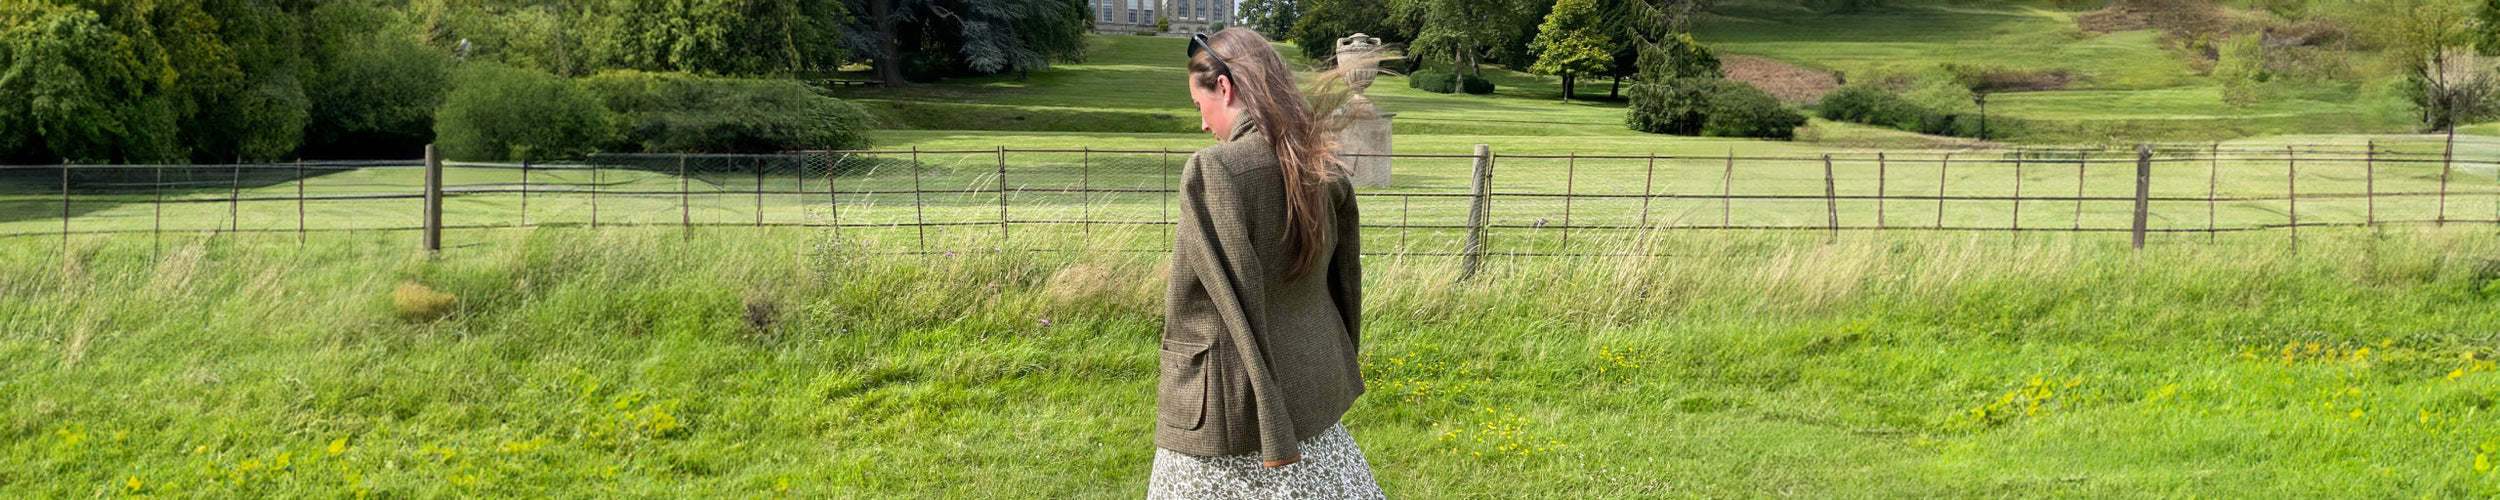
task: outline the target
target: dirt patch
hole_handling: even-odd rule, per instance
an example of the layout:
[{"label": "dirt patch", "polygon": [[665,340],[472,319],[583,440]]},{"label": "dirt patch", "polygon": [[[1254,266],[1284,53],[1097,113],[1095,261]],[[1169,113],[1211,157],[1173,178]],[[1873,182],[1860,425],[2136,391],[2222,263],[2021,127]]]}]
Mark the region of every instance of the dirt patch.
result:
[{"label": "dirt patch", "polygon": [[1836,89],[1843,83],[1839,77],[1831,73],[1795,65],[1764,57],[1740,55],[1721,55],[1722,68],[1728,79],[1750,84],[1787,103],[1807,103],[1819,101],[1824,95]]}]

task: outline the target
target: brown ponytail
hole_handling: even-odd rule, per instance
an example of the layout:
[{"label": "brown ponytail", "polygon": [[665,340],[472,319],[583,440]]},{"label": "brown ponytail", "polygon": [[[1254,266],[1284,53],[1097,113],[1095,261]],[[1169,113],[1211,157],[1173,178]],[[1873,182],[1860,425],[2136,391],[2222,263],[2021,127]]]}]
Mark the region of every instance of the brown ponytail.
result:
[{"label": "brown ponytail", "polygon": [[[1263,36],[1248,28],[1225,29],[1208,37],[1212,52],[1200,52],[1188,62],[1193,84],[1203,89],[1216,89],[1218,76],[1228,76],[1247,113],[1266,134],[1280,165],[1286,193],[1287,241],[1299,256],[1289,275],[1298,278],[1318,261],[1330,229],[1328,186],[1342,174],[1345,166],[1333,153],[1336,143],[1334,136],[1346,121],[1343,113],[1336,112],[1347,99],[1342,70],[1325,73],[1314,79],[1314,89],[1308,96],[1296,86],[1293,71]],[[1213,55],[1224,54],[1220,63]]]}]

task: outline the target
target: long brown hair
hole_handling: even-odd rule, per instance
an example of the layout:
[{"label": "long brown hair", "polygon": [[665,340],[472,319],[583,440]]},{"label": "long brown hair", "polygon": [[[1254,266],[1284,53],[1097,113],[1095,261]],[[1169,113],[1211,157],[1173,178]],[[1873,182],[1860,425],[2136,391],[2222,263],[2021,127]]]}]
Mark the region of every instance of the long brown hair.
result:
[{"label": "long brown hair", "polygon": [[1250,29],[1237,27],[1219,31],[1208,38],[1213,50],[1200,52],[1188,61],[1193,84],[1203,89],[1216,90],[1218,76],[1228,76],[1248,115],[1265,133],[1279,163],[1286,194],[1287,242],[1299,255],[1288,277],[1297,278],[1317,263],[1330,231],[1328,186],[1342,174],[1345,166],[1334,153],[1336,132],[1345,122],[1345,114],[1336,112],[1347,100],[1342,70],[1325,73],[1313,79],[1314,87],[1308,95],[1296,85],[1294,72],[1263,36]]}]

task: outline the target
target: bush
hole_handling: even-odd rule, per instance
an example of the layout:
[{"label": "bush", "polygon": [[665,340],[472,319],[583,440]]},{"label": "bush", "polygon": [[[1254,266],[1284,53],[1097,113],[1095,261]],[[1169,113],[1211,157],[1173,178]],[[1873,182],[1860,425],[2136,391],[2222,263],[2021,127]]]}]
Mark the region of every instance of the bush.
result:
[{"label": "bush", "polygon": [[769,153],[796,150],[857,149],[868,145],[866,113],[850,103],[820,95],[803,84],[788,80],[726,79],[701,78],[682,74],[625,71],[600,74],[580,82],[618,121],[617,141],[604,148],[609,151],[663,153]]},{"label": "bush", "polygon": [[1894,92],[1871,85],[1860,84],[1844,86],[1825,96],[1818,106],[1819,115],[1826,119],[1910,130],[1921,128],[1930,113]]},{"label": "bush", "polygon": [[591,95],[572,83],[549,74],[492,63],[472,63],[458,72],[454,89],[446,96],[435,125],[438,146],[447,158],[484,161],[535,160],[576,157],[588,153],[613,134],[610,115]]},{"label": "bush", "polygon": [[1409,77],[1410,87],[1434,93],[1449,94],[1460,92],[1481,95],[1492,93],[1497,86],[1487,80],[1473,76],[1462,76],[1463,81],[1454,81],[1451,73],[1432,71],[1415,71]]},{"label": "bush", "polygon": [[1796,128],[1808,122],[1805,116],[1781,103],[1777,98],[1749,84],[1721,79],[1716,81],[1701,132],[1703,136],[1792,139]]},{"label": "bush", "polygon": [[1769,94],[1747,84],[1718,78],[1677,78],[1664,83],[1642,88],[1633,95],[1632,109],[1627,113],[1627,126],[1635,130],[1660,134],[1793,139],[1795,128],[1806,123],[1806,117],[1782,104]]}]

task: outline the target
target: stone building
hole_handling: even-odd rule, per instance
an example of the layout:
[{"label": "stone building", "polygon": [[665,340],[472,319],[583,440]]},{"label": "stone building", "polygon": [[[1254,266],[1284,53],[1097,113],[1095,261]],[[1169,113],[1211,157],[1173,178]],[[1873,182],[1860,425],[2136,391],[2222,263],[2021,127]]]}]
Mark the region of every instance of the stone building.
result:
[{"label": "stone building", "polygon": [[1170,33],[1203,33],[1234,25],[1235,8],[1234,0],[1088,0],[1094,15],[1095,33],[1125,34],[1155,31],[1157,15],[1168,18]]}]

